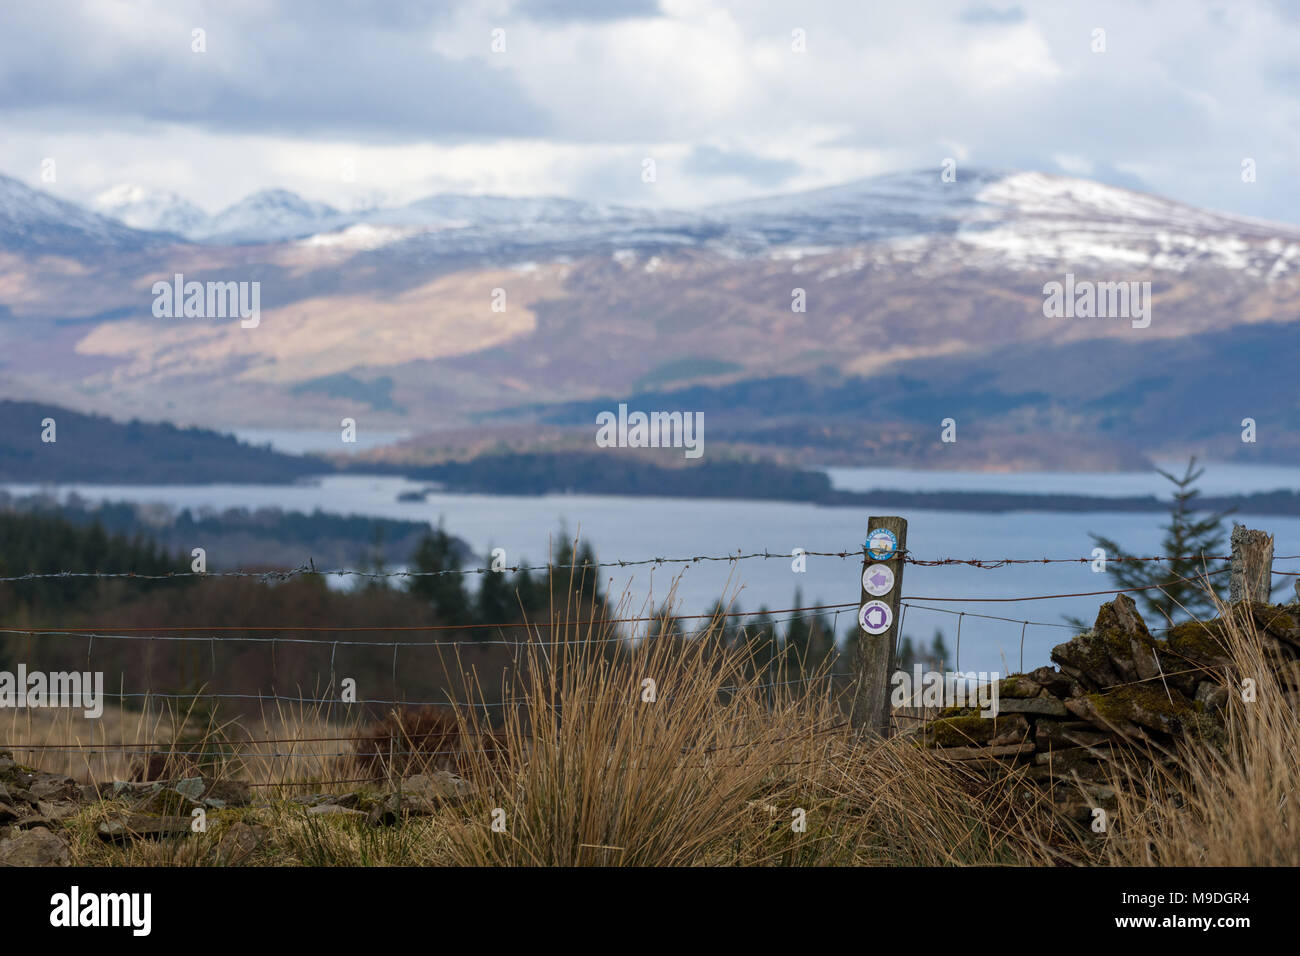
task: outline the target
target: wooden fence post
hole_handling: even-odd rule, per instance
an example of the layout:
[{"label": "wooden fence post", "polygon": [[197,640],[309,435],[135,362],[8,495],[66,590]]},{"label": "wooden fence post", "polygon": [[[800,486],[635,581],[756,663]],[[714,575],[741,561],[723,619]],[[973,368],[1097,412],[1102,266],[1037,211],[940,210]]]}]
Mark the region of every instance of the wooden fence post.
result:
[{"label": "wooden fence post", "polygon": [[1270,602],[1272,588],[1271,583],[1274,542],[1273,536],[1263,531],[1249,529],[1241,525],[1235,525],[1231,533],[1231,558],[1229,584],[1229,602],[1245,600],[1263,603]]},{"label": "wooden fence post", "polygon": [[864,543],[864,556],[859,615],[859,637],[855,665],[855,680],[851,712],[851,725],[857,735],[876,734],[887,737],[891,727],[890,679],[894,670],[908,522],[902,516],[869,517],[867,539]]}]

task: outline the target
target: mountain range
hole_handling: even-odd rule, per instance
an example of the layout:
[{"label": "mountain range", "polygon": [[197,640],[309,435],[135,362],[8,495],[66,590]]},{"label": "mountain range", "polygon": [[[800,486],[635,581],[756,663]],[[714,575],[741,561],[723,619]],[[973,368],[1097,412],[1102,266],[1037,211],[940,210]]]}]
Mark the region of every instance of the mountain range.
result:
[{"label": "mountain range", "polygon": [[[87,208],[0,176],[0,397],[52,402],[86,411],[220,428],[335,429],[345,416],[366,428],[415,432],[418,438],[383,455],[432,462],[471,432],[477,446],[593,448],[594,412],[630,400],[659,409],[708,410],[710,454],[773,457],[790,462],[945,466],[1112,468],[1182,451],[1251,460],[1300,461],[1298,400],[1261,372],[1295,353],[1300,301],[1300,227],[1204,211],[1175,201],[1080,179],[1034,172],[964,169],[952,183],[930,170],[886,175],[827,188],[688,210],[594,204],[569,199],[447,195],[347,212],[279,189],[257,193],[212,216],[181,197],[131,186],[110,189]],[[152,286],[179,273],[189,282],[259,282],[261,322],[253,329],[231,319],[154,317]],[[1150,282],[1151,324],[1139,329],[1126,318],[1048,318],[1043,287],[1068,275],[1084,283]],[[1241,442],[1241,421],[1259,422],[1257,442]],[[957,422],[957,442],[939,441],[946,417]]]}]

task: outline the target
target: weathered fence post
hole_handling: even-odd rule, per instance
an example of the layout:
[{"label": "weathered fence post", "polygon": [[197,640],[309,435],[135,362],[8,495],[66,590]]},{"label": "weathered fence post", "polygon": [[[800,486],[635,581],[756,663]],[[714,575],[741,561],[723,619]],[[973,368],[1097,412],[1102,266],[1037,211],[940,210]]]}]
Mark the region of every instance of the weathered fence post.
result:
[{"label": "weathered fence post", "polygon": [[869,517],[867,539],[864,543],[864,556],[859,616],[859,637],[855,665],[855,680],[850,723],[857,735],[874,734],[887,737],[891,727],[890,680],[894,668],[908,523],[902,516]]},{"label": "weathered fence post", "polygon": [[1274,542],[1273,536],[1264,531],[1248,529],[1241,525],[1235,525],[1231,533],[1231,557],[1229,587],[1229,601],[1234,602],[1245,600],[1263,603],[1269,603],[1272,589],[1271,583]]}]

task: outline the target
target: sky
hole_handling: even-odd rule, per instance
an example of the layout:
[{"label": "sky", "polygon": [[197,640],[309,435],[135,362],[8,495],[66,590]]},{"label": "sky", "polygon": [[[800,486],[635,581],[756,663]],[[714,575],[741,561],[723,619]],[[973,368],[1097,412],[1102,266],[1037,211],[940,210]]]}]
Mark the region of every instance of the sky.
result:
[{"label": "sky", "polygon": [[[677,207],[811,188],[902,169],[981,166],[1075,174],[1227,212],[1300,223],[1300,0],[1257,0],[1237,3],[1172,0],[975,2],[820,0],[476,0],[472,2],[231,0],[227,1],[0,0],[0,173],[79,202],[123,182],[177,192],[212,213],[256,190],[279,187],[344,208],[408,201],[437,192],[564,196],[600,202]],[[1242,182],[1244,160],[1253,160],[1255,182]],[[644,182],[645,160],[655,161],[654,182]],[[54,182],[41,177],[53,159]]]}]

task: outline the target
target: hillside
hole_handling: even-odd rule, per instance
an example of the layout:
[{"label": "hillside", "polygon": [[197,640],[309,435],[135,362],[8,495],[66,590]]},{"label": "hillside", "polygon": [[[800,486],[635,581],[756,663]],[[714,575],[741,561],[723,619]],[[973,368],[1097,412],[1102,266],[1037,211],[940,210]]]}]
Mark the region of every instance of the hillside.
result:
[{"label": "hillside", "polygon": [[[124,424],[101,415],[88,415],[46,404],[0,400],[0,482],[58,482],[131,483],[283,482],[332,470],[331,465],[316,458],[291,456],[241,443],[232,436],[197,428],[182,429],[168,423],[149,423],[133,420]],[[54,442],[42,442],[43,421],[51,417],[55,422]]]},{"label": "hillside", "polygon": [[[794,459],[812,451],[838,462],[1108,469],[1223,441],[1233,430],[1191,425],[1175,404],[1190,397],[1180,385],[1238,375],[1246,356],[1291,350],[1300,309],[1300,228],[1230,216],[1082,179],[1029,172],[970,169],[946,185],[931,171],[893,174],[808,192],[688,210],[635,209],[556,199],[441,195],[399,207],[345,212],[282,191],[257,194],[189,228],[191,242],[140,231],[7,180],[0,226],[9,252],[0,262],[0,390],[11,399],[41,398],[122,419],[159,417],[158,408],[184,409],[184,425],[318,429],[350,415],[366,428],[435,433],[553,419],[550,410],[671,392],[674,402],[734,398],[711,435]],[[153,318],[151,284],[178,272],[191,281],[258,281],[263,315],[256,330],[231,320]],[[1069,274],[1083,281],[1151,283],[1150,325],[1136,329],[1127,318],[1057,319],[1044,317],[1044,286]],[[194,218],[182,198],[125,188],[104,201],[128,221],[160,225]],[[1274,415],[1267,452],[1274,460],[1300,461],[1300,426],[1274,406],[1250,399],[1223,421]],[[967,444],[936,447],[939,420],[960,419]],[[790,397],[776,410],[764,394],[782,382]],[[1065,427],[1074,441],[1045,441]]]}]

